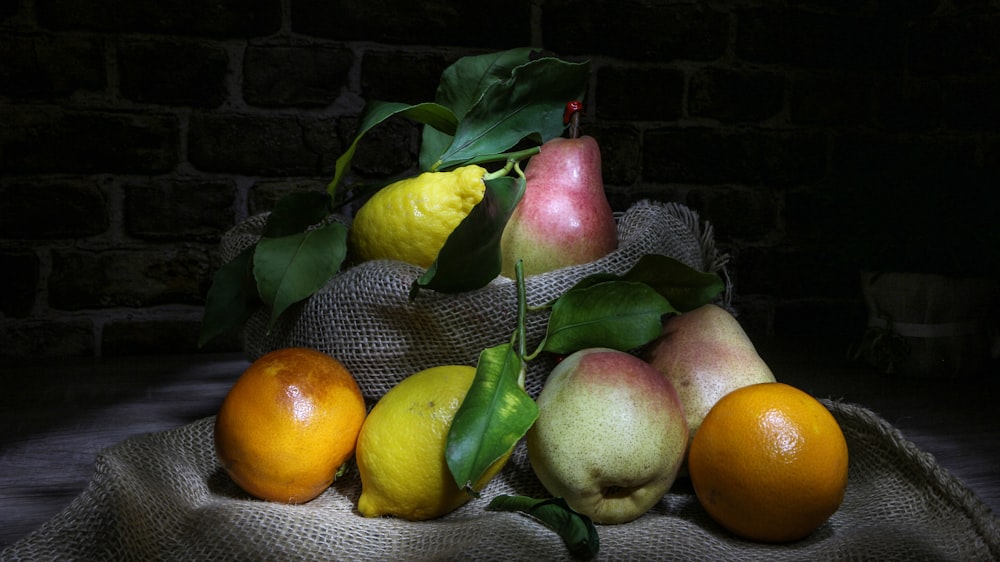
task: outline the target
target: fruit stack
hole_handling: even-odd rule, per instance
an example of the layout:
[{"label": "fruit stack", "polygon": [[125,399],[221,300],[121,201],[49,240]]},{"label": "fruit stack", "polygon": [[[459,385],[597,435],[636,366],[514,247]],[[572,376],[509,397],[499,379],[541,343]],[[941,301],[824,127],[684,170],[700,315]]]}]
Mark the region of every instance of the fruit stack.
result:
[{"label": "fruit stack", "polygon": [[[562,533],[570,549],[597,548],[598,525],[626,524],[640,518],[660,504],[678,482],[692,487],[704,512],[723,529],[744,540],[766,543],[787,543],[808,537],[840,507],[848,483],[848,445],[836,420],[823,404],[801,390],[777,381],[731,314],[713,303],[667,318],[662,333],[641,356],[609,348],[586,348],[570,354],[553,369],[535,403],[537,410],[524,438],[527,465],[540,483],[540,497],[496,496],[490,507],[527,512]],[[443,365],[414,373],[392,388],[367,411],[355,380],[336,359],[310,349],[291,348],[274,351],[255,361],[232,387],[215,421],[214,445],[223,470],[248,494],[270,502],[306,503],[323,493],[343,493],[329,486],[347,466],[355,467],[362,483],[355,507],[359,517],[390,516],[416,522],[442,517],[464,506],[504,472],[518,442],[488,464],[475,480],[462,484],[454,477],[449,458],[456,422],[476,379],[478,369],[465,365]],[[541,515],[534,510],[541,501],[550,508]],[[584,529],[582,544],[569,542]],[[574,520],[567,530],[556,522]],[[501,409],[489,411],[491,416],[503,416]]]},{"label": "fruit stack", "polygon": [[[420,172],[369,193],[351,220],[329,220],[327,197],[301,196],[282,203],[265,219],[258,237],[235,253],[212,287],[202,337],[209,337],[255,314],[270,337],[225,400],[215,421],[214,444],[221,467],[235,484],[256,498],[288,504],[306,503],[329,490],[338,473],[354,465],[362,486],[355,505],[357,517],[387,517],[418,521],[444,517],[486,492],[509,464],[531,471],[534,495],[497,494],[488,504],[492,510],[524,512],[560,533],[571,551],[596,554],[599,525],[624,525],[641,518],[663,502],[680,478],[688,481],[706,515],[722,529],[750,542],[779,543],[803,539],[825,523],[841,504],[847,484],[847,444],[837,421],[818,400],[777,380],[724,303],[728,292],[719,259],[699,226],[677,219],[696,250],[673,254],[648,238],[673,240],[675,231],[629,230],[635,216],[614,214],[604,188],[599,141],[580,132],[587,66],[516,50],[462,59],[444,73],[438,99],[429,104],[370,104],[357,135],[398,114],[425,123]],[[340,158],[329,194],[337,202],[355,145]],[[384,284],[397,300],[374,300],[365,290]],[[335,345],[315,345],[310,332],[327,333]],[[634,209],[677,209],[647,201]],[[256,312],[245,306],[259,299]]]}]

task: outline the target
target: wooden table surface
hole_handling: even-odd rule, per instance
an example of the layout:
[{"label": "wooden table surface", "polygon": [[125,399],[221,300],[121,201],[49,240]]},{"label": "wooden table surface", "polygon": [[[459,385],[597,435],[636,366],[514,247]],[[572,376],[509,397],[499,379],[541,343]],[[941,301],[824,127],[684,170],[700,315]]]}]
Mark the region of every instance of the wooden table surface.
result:
[{"label": "wooden table surface", "polygon": [[[0,397],[0,548],[23,537],[68,505],[90,480],[98,451],[135,435],[174,428],[215,413],[228,389],[249,363],[241,354],[199,355],[20,362],[0,367],[4,390]],[[964,483],[996,514],[1000,513],[1000,413],[995,404],[1000,388],[1000,370],[969,378],[941,380],[903,378],[881,374],[861,366],[823,359],[808,353],[761,352],[779,379],[821,397],[837,398],[875,410]]]}]

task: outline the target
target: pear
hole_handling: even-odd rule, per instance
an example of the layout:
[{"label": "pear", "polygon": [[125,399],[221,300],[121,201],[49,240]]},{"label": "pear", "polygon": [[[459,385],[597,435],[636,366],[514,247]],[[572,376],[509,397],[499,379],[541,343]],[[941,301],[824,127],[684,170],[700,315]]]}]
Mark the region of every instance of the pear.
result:
[{"label": "pear", "polygon": [[502,274],[513,279],[516,261],[521,258],[525,277],[569,266],[591,262],[606,255],[618,247],[617,228],[603,185],[600,150],[596,140],[588,135],[575,138],[558,137],[543,143],[538,154],[531,157],[525,169],[526,186],[523,197],[513,212],[502,234],[501,247],[503,258]]},{"label": "pear", "polygon": [[686,451],[688,433],[681,402],[669,381],[647,363],[630,353],[604,348],[588,348],[569,355],[552,370],[538,396],[539,416],[526,435],[527,450],[532,469],[547,491],[555,497],[562,497],[572,509],[591,518],[596,523],[624,523],[638,518],[659,502],[675,481]]},{"label": "pear", "polygon": [[735,317],[726,310],[714,304],[707,304],[693,310],[668,318],[660,336],[646,348],[642,358],[666,376],[676,390],[684,407],[688,429],[692,438],[711,407],[723,396],[738,388],[761,382],[775,382],[775,377]]}]

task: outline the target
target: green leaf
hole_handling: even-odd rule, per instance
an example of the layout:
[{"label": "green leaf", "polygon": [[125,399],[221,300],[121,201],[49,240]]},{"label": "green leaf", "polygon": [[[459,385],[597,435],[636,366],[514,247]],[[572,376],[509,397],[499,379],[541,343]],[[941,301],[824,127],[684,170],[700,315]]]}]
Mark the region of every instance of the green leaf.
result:
[{"label": "green leaf", "polygon": [[462,57],[445,69],[441,77],[435,98],[435,102],[450,108],[460,120],[479,100],[484,92],[495,84],[509,79],[516,68],[530,61],[532,53],[539,52],[537,48],[521,47],[502,51]]},{"label": "green leaf", "polygon": [[261,298],[270,309],[270,329],[285,310],[292,305],[307,298],[324,286],[338,271],[346,253],[347,228],[340,223],[332,222],[312,230],[274,238],[262,237],[256,247],[253,259],[253,272]]},{"label": "green leaf", "polygon": [[[620,280],[637,282],[647,284],[668,300],[678,312],[686,312],[711,302],[725,289],[724,283],[717,273],[703,272],[693,268],[674,258],[658,254],[645,254],[623,275],[608,273],[596,273],[580,279],[570,290],[579,290],[602,282]],[[547,306],[551,307],[557,299],[553,299]]]},{"label": "green leaf", "polygon": [[458,121],[456,117],[449,108],[436,103],[425,102],[413,105],[396,102],[371,101],[366,107],[361,119],[355,138],[347,150],[336,161],[334,177],[328,185],[327,190],[331,196],[335,196],[338,187],[350,165],[360,140],[369,130],[391,117],[400,115],[432,127],[448,134],[454,134]]},{"label": "green leaf", "polygon": [[524,496],[499,495],[490,502],[488,509],[498,511],[517,511],[527,514],[558,534],[562,539],[573,556],[579,559],[589,560],[597,556],[600,544],[598,532],[590,518],[571,509],[563,498],[536,499]]},{"label": "green leaf", "polygon": [[524,193],[525,179],[519,176],[505,176],[484,181],[486,185],[483,198],[448,237],[434,262],[412,285],[409,298],[414,299],[421,288],[427,288],[446,293],[455,293],[481,288],[497,277],[501,270],[502,258],[500,243],[504,227]]},{"label": "green leaf", "polygon": [[[527,48],[517,48],[494,53],[462,57],[446,69],[442,74],[436,94],[435,102],[451,109],[459,121],[482,96],[485,91],[495,83],[509,78],[514,68],[529,61],[531,55],[537,49]],[[431,127],[424,127],[419,161],[421,170],[427,171],[436,163],[440,155],[446,150],[453,140],[454,131],[447,133]]]},{"label": "green leaf", "polygon": [[561,135],[564,131],[563,114],[566,102],[583,98],[590,69],[589,62],[573,63],[550,57],[531,61],[514,69],[509,80],[493,83],[460,119],[451,144],[429,168],[433,170],[452,168],[480,155],[502,153],[528,137],[540,143]]},{"label": "green leaf", "polygon": [[638,347],[651,341],[662,332],[662,315],[676,311],[666,299],[649,286],[643,283],[613,280],[601,282],[581,288],[572,288],[558,298],[552,306],[545,337],[541,345],[542,350],[565,355],[588,347],[606,347],[624,351]]},{"label": "green leaf", "polygon": [[202,346],[215,337],[239,327],[249,318],[254,309],[253,304],[256,300],[256,293],[252,292],[252,283],[247,283],[251,278],[251,266],[254,249],[251,245],[230,261],[220,267],[216,272],[206,297],[206,304],[199,335],[198,346]]},{"label": "green leaf", "polygon": [[[565,292],[578,291],[602,283],[612,281],[622,281],[622,276],[611,273],[602,272],[589,275],[582,278],[578,281],[569,289]],[[561,295],[539,308],[550,308],[563,296]]]},{"label": "green leaf", "polygon": [[418,160],[418,164],[421,171],[430,171],[439,161],[440,155],[453,143],[454,135],[443,133],[435,129],[429,127],[425,127],[422,132],[421,146]]},{"label": "green leaf", "polygon": [[669,301],[678,312],[689,311],[711,302],[724,290],[725,284],[717,273],[699,271],[673,258],[658,254],[645,254],[622,278],[626,280],[640,282],[650,286]]},{"label": "green leaf", "polygon": [[[260,303],[259,290],[254,284],[254,258],[257,254],[257,244],[246,249],[229,263],[223,265],[216,273],[206,299],[206,307],[199,335],[199,347],[211,339],[244,323]],[[266,240],[295,235],[324,220],[332,210],[330,196],[323,192],[290,193],[280,199],[266,221],[262,234],[262,240]],[[334,248],[324,256],[330,258],[346,252],[346,240],[334,243],[341,245],[341,249]],[[341,266],[338,260],[335,267]]]},{"label": "green leaf", "polygon": [[480,355],[474,380],[452,422],[447,439],[446,457],[449,468],[458,486],[469,491],[492,464],[510,451],[525,434],[538,417],[538,404],[523,390],[524,363],[508,343],[499,346],[483,350]]}]

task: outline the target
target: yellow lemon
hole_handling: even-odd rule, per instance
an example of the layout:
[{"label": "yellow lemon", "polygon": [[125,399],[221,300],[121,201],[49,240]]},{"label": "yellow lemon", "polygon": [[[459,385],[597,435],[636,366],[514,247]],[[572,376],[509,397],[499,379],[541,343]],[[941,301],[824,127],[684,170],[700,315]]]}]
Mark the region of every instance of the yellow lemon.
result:
[{"label": "yellow lemon", "polygon": [[[355,457],[362,483],[362,491],[358,501],[358,512],[367,517],[391,515],[415,521],[439,517],[456,509],[471,499],[470,494],[459,488],[449,471],[445,455],[447,435],[455,414],[473,381],[475,369],[469,366],[448,365],[430,368],[411,375],[395,386],[380,399],[368,415],[359,436]],[[490,468],[472,488],[478,492],[503,468],[510,456],[509,452],[490,466]]]},{"label": "yellow lemon", "polygon": [[349,241],[358,258],[363,261],[382,259],[400,260],[425,268],[432,264],[450,234],[482,199],[485,193],[484,168],[470,165],[447,172],[428,172],[390,184],[377,192],[356,212],[351,229]]}]

